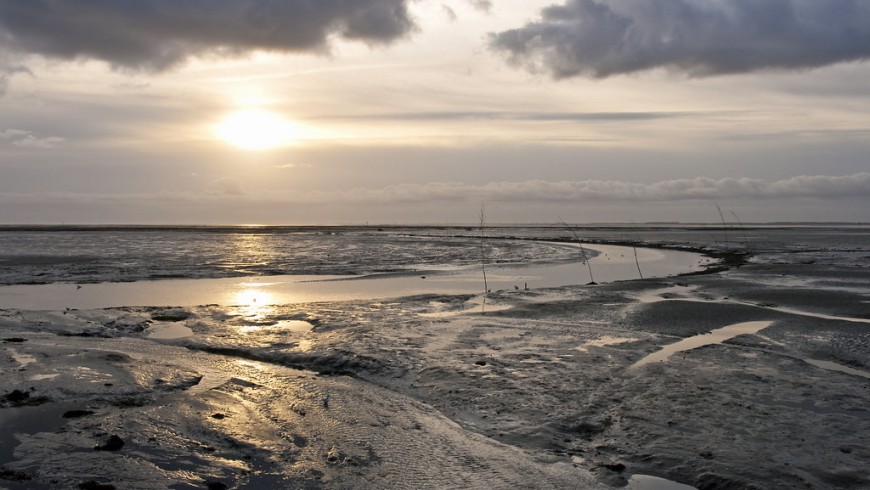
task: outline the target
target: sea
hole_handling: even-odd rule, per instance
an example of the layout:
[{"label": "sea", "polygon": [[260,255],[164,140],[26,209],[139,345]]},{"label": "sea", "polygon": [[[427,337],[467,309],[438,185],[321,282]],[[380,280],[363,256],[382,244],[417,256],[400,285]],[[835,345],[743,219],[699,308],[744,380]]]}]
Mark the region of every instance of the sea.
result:
[{"label": "sea", "polygon": [[696,273],[716,264],[723,251],[740,252],[770,262],[835,263],[866,267],[870,256],[870,226],[847,224],[757,225],[749,226],[664,224],[634,225],[493,226],[484,228],[457,226],[338,226],[330,227],[218,226],[0,226],[0,308],[30,308],[47,309],[169,304],[174,300],[187,304],[228,303],[253,284],[269,294],[270,301],[285,302],[366,299],[417,294],[460,294],[507,289],[530,289]]}]

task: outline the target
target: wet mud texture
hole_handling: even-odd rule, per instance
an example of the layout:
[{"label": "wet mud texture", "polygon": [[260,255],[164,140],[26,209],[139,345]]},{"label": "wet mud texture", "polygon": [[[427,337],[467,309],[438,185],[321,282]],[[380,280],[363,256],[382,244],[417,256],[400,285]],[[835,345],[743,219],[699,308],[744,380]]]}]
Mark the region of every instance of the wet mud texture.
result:
[{"label": "wet mud texture", "polygon": [[[78,488],[82,485],[110,485],[120,488],[541,488],[602,488],[623,486],[632,474],[654,475],[703,489],[862,489],[870,486],[870,378],[819,368],[806,360],[823,360],[870,374],[870,268],[855,257],[867,251],[853,247],[804,247],[797,251],[758,246],[750,264],[716,274],[544,290],[492,292],[488,305],[513,305],[513,309],[482,312],[464,296],[427,296],[379,302],[322,303],[271,307],[256,311],[209,305],[172,312],[175,320],[191,330],[191,337],[157,341],[147,337],[150,326],[166,319],[147,308],[57,312],[0,311],[2,379],[0,393],[8,399],[0,414],[4,427],[25,427],[5,439],[0,486],[8,488]],[[751,321],[773,322],[760,332],[676,354],[666,361],[632,369],[634,363],[665,345],[732,324]],[[307,320],[313,327],[305,332],[281,330],[285,320]],[[41,397],[48,401],[35,406],[13,406],[14,400]],[[112,443],[114,436],[124,444],[111,451],[94,449]],[[20,424],[35,418],[53,422]]]}]

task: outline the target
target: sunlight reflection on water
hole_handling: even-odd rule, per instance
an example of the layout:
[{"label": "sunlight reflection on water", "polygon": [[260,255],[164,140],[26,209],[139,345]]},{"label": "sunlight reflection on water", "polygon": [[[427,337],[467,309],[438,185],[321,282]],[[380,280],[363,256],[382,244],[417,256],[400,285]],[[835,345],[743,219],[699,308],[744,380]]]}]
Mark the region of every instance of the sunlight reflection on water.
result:
[{"label": "sunlight reflection on water", "polygon": [[[425,275],[395,274],[360,276],[290,275],[208,279],[172,279],[123,283],[104,283],[77,285],[65,283],[0,287],[0,307],[36,310],[83,309],[128,306],[193,306],[211,304],[240,307],[240,315],[255,319],[267,314],[269,305],[332,301],[367,300],[425,294],[475,294],[483,292],[479,266],[446,271],[427,271]],[[589,279],[587,269],[575,261],[550,264],[515,265],[493,265],[487,270],[490,290],[536,289],[588,283]],[[677,251],[638,249],[644,277],[665,277],[698,270],[703,257],[699,254]],[[639,278],[630,247],[603,245],[589,245],[601,254],[590,261],[594,268],[595,280],[600,283]]]}]

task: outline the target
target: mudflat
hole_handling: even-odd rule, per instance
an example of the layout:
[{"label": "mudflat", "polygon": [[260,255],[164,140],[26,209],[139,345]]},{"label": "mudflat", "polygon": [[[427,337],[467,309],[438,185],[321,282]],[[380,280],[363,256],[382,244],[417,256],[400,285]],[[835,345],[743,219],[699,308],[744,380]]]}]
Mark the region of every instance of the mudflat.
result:
[{"label": "mudflat", "polygon": [[[0,488],[475,488],[644,488],[652,482],[705,489],[866,488],[870,485],[870,277],[867,232],[744,230],[750,236],[710,245],[708,232],[654,229],[642,237],[645,245],[703,249],[722,260],[722,267],[708,273],[545,288],[491,290],[484,303],[473,294],[425,294],[382,300],[321,301],[308,303],[125,307],[69,310],[0,309],[2,340]],[[613,230],[587,230],[592,239],[615,241]]]}]

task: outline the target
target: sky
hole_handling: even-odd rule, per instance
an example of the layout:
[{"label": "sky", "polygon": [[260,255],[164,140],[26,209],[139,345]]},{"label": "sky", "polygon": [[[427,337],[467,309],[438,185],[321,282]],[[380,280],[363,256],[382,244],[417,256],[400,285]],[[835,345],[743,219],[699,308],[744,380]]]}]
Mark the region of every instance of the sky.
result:
[{"label": "sky", "polygon": [[0,0],[0,224],[476,224],[483,206],[488,223],[718,222],[720,208],[728,221],[870,221],[870,0],[213,0]]}]

